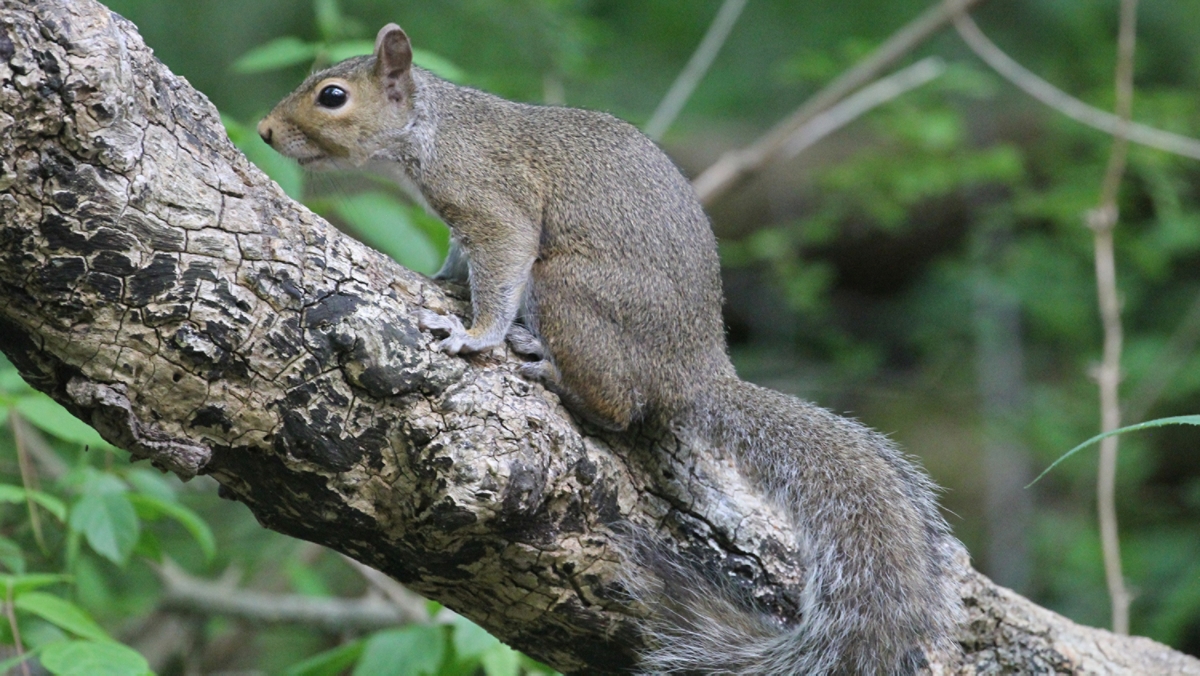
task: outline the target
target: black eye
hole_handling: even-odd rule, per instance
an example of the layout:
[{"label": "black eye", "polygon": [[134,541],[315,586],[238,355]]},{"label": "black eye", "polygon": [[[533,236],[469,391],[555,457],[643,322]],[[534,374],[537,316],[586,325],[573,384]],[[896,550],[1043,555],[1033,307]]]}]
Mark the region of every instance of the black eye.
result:
[{"label": "black eye", "polygon": [[347,92],[342,88],[336,85],[328,85],[321,90],[317,99],[318,104],[323,107],[333,109],[338,108],[345,104],[348,98]]}]

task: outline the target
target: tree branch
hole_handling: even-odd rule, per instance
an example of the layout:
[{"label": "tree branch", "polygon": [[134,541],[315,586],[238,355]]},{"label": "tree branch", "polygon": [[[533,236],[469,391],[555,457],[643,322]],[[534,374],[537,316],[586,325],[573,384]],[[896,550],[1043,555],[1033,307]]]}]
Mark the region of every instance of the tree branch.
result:
[{"label": "tree branch", "polygon": [[[31,383],[95,425],[107,439],[184,477],[203,472],[221,482],[223,495],[245,502],[265,527],[335,548],[481,624],[507,642],[566,672],[621,673],[631,666],[644,640],[634,619],[657,611],[632,604],[616,582],[621,553],[613,546],[616,525],[627,522],[649,529],[718,574],[733,575],[783,621],[796,621],[795,593],[805,578],[789,553],[783,519],[739,477],[730,458],[643,431],[613,437],[579,427],[551,394],[516,375],[517,358],[500,350],[466,359],[440,354],[414,325],[417,308],[460,309],[439,287],[355,242],[288,198],[229,144],[211,104],[155,60],[132,26],[91,0],[0,0],[0,347]],[[1081,628],[965,569],[962,590],[971,618],[960,634],[963,655],[930,655],[934,668],[949,671],[1037,672],[1049,664],[1065,670],[1200,674],[1200,663],[1152,642]]]},{"label": "tree branch", "polygon": [[652,139],[659,140],[673,122],[707,71],[723,45],[745,6],[747,0],[725,0],[696,50],[676,79],[646,124],[644,130],[645,134]]},{"label": "tree branch", "polygon": [[[1132,115],[1133,83],[1133,59],[1136,36],[1136,16],[1137,0],[1121,0],[1117,63],[1115,68],[1116,114],[1119,122],[1113,137],[1112,148],[1102,183],[1098,206],[1087,214],[1086,221],[1094,236],[1095,266],[1099,310],[1103,326],[1103,359],[1097,370],[1102,433],[1120,428],[1121,420],[1119,397],[1123,336],[1116,276],[1113,232],[1118,221],[1119,211],[1117,200],[1119,187],[1125,172],[1128,149],[1128,132]],[[1115,496],[1118,446],[1118,437],[1110,436],[1101,441],[1097,484],[1098,508],[1106,582],[1110,597],[1113,630],[1120,634],[1128,634],[1130,595],[1124,583],[1121,564]]]},{"label": "tree branch", "polygon": [[273,594],[236,587],[233,583],[211,582],[193,577],[168,560],[155,569],[165,589],[160,604],[163,609],[205,614],[225,615],[258,622],[302,624],[334,632],[350,630],[371,631],[401,624],[430,621],[429,615],[418,605],[402,605],[371,595],[358,599],[329,598],[287,594]]},{"label": "tree branch", "polygon": [[[1093,107],[1073,97],[1026,69],[991,42],[969,15],[964,13],[954,19],[956,29],[963,40],[982,61],[1011,83],[1037,100],[1059,112],[1081,123],[1109,134],[1116,134],[1123,124],[1119,116]],[[1200,141],[1131,121],[1125,127],[1128,140],[1143,145],[1194,159],[1200,159]]]},{"label": "tree branch", "polygon": [[701,202],[707,205],[743,179],[775,160],[798,129],[858,89],[868,84],[914,49],[937,33],[959,14],[978,4],[982,0],[941,0],[892,35],[868,57],[839,76],[748,147],[727,153],[693,180],[693,185]]}]

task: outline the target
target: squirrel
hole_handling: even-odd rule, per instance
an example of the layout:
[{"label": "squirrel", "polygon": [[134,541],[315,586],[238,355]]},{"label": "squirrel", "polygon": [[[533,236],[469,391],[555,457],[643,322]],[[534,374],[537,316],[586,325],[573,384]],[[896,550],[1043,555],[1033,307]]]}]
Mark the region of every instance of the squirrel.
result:
[{"label": "squirrel", "polygon": [[441,79],[413,64],[411,42],[401,27],[390,23],[378,32],[373,55],[351,58],[310,76],[263,119],[257,131],[276,150],[310,168],[365,167],[384,172],[451,227],[452,249],[436,278],[468,282],[473,311],[470,329],[457,318],[421,310],[420,326],[447,335],[437,346],[449,354],[483,351],[510,341],[517,352],[534,358],[521,371],[556,392],[572,412],[616,432],[637,424],[656,424],[733,452],[740,471],[790,517],[806,576],[799,623],[786,628],[723,585],[686,573],[687,561],[667,559],[657,601],[670,608],[645,627],[653,646],[639,658],[645,673],[758,674],[897,674],[914,672],[924,660],[920,646],[953,647],[949,636],[963,614],[953,578],[959,546],[937,508],[932,482],[902,453],[879,433],[812,404],[739,380],[728,355],[721,309],[723,300],[715,236],[689,182],[659,147],[629,124],[601,112],[518,103]]}]

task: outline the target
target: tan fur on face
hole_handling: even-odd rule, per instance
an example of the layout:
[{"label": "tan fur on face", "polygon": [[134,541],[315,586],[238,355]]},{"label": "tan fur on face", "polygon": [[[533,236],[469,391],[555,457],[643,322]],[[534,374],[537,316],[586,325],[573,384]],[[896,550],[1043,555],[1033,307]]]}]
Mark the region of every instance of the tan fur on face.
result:
[{"label": "tan fur on face", "polygon": [[[258,131],[275,149],[305,165],[320,167],[348,166],[359,167],[370,161],[374,155],[389,148],[393,131],[406,127],[412,112],[412,85],[407,63],[395,64],[395,55],[382,50],[394,46],[382,41],[383,31],[374,55],[350,59],[312,76],[273,109],[259,124]],[[327,108],[317,103],[321,90],[335,84],[348,94],[347,102],[337,108]]]}]

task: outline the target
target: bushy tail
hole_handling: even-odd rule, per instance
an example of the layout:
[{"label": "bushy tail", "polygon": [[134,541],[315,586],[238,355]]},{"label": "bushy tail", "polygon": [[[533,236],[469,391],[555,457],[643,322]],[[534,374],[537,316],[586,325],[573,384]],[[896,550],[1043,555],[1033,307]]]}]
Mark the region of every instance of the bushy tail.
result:
[{"label": "bushy tail", "polygon": [[924,474],[885,438],[859,424],[789,396],[731,378],[717,383],[696,407],[677,422],[686,432],[733,451],[748,478],[791,515],[807,578],[798,623],[785,627],[768,614],[756,610],[728,582],[698,574],[694,565],[642,538],[634,543],[635,557],[657,574],[655,579],[631,583],[633,593],[654,605],[657,611],[648,628],[658,646],[643,657],[642,668],[648,674],[751,674],[769,676],[912,673],[921,661],[920,644],[944,645],[963,614],[952,574],[958,545],[936,507],[933,485]]}]

